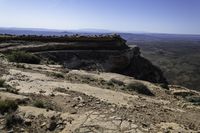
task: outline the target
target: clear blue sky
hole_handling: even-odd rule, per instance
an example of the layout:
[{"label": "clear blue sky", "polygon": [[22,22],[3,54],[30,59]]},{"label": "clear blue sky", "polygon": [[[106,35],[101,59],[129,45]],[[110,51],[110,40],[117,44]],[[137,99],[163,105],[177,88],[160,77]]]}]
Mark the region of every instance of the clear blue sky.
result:
[{"label": "clear blue sky", "polygon": [[131,32],[138,31],[162,33],[171,33],[194,34],[200,34],[200,0],[0,0],[0,27],[23,27],[34,28],[65,29],[104,29],[118,31]]}]

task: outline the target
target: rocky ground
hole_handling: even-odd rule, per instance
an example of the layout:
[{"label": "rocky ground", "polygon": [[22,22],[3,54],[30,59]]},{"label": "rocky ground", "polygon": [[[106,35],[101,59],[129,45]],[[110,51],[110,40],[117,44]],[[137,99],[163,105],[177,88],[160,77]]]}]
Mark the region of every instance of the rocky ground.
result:
[{"label": "rocky ground", "polygon": [[[116,133],[121,132],[125,133],[156,132],[174,133],[179,132],[183,133],[200,132],[200,109],[199,102],[191,99],[197,99],[200,97],[200,93],[180,86],[171,85],[168,90],[163,88],[159,85],[144,81],[134,79],[134,78],[113,73],[108,73],[90,72],[78,70],[66,70],[58,65],[41,65],[19,64],[11,63],[7,62],[2,59],[0,63],[1,79],[5,80],[4,86],[0,87],[0,100],[14,100],[18,105],[17,111],[11,112],[7,112],[0,115],[0,130],[2,133],[23,132],[27,132],[40,133],[44,132],[61,133],[83,133],[87,132],[108,133]],[[135,91],[127,89],[128,84],[142,84],[148,88],[148,90],[151,94],[135,90]],[[12,120],[11,125],[8,125],[10,120]],[[187,100],[189,96],[191,100]]]}]

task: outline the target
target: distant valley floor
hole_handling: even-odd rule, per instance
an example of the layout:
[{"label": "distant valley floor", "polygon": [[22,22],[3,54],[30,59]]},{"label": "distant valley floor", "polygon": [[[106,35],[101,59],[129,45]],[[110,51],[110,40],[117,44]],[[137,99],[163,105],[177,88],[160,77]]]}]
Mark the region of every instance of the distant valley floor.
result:
[{"label": "distant valley floor", "polygon": [[200,42],[194,41],[173,41],[166,42],[166,41],[155,42],[151,41],[153,42],[140,42],[128,43],[130,44],[134,44],[138,45],[141,49],[143,56],[148,59],[154,64],[161,68],[164,72],[165,77],[167,78],[171,85],[172,84],[177,84],[182,85],[189,88],[197,90],[200,90]]}]

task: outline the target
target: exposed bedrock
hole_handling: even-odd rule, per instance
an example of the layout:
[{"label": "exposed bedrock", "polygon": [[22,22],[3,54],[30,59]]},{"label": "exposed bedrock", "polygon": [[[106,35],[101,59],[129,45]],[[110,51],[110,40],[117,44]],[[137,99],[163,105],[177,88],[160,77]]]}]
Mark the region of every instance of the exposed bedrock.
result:
[{"label": "exposed bedrock", "polygon": [[[19,40],[15,40],[2,43],[0,48],[0,52],[5,54],[9,53],[13,51],[24,51],[33,53],[38,55],[43,58],[57,62],[64,65],[66,68],[73,69],[96,70],[100,71],[113,72],[122,74],[134,77],[137,79],[145,80],[156,83],[167,83],[167,82],[160,69],[152,64],[152,63],[140,55],[140,51],[139,47],[135,46],[129,47],[126,43],[126,41],[119,36],[103,37],[80,37],[72,38],[74,37],[65,38],[69,41],[62,40],[64,37],[57,38],[57,41],[54,37],[53,40],[57,42],[51,42],[48,37],[38,37],[33,36],[32,39],[34,40],[30,40],[31,38],[25,36],[25,39],[23,36],[18,38],[14,37],[9,38],[12,39],[21,39]],[[37,40],[40,41],[43,40],[48,39],[44,42],[33,42]],[[74,39],[72,42],[68,39]],[[29,38],[29,41],[25,40]]]},{"label": "exposed bedrock", "polygon": [[63,64],[66,68],[73,69],[95,70],[102,71],[119,73],[122,74],[135,77],[136,79],[140,79],[145,80],[156,83],[167,83],[167,82],[160,69],[152,64],[152,63],[140,55],[140,51],[139,47],[136,47],[136,46],[131,48],[122,50],[67,50],[49,51],[37,52],[36,54],[44,58],[47,58],[56,62]]}]

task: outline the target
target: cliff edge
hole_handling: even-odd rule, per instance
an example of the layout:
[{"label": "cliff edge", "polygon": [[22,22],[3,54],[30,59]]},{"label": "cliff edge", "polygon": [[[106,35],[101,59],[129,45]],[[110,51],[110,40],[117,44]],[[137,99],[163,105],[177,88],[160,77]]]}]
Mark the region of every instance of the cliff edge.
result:
[{"label": "cliff edge", "polygon": [[155,66],[148,60],[141,56],[140,52],[140,48],[136,46],[129,47],[124,39],[117,35],[112,35],[110,36],[102,36],[86,37],[82,36],[62,37],[23,36],[16,36],[18,37],[9,36],[5,38],[0,40],[4,42],[0,48],[0,53],[9,53],[13,51],[24,51],[33,53],[38,56],[45,60],[55,62],[61,64],[65,67],[69,69],[80,69],[92,71],[113,72],[126,75],[131,76],[137,79],[140,79],[156,83],[161,83],[168,84],[162,72],[159,68]]}]

